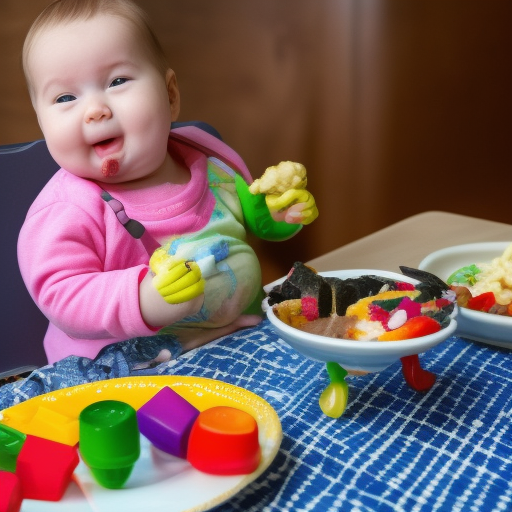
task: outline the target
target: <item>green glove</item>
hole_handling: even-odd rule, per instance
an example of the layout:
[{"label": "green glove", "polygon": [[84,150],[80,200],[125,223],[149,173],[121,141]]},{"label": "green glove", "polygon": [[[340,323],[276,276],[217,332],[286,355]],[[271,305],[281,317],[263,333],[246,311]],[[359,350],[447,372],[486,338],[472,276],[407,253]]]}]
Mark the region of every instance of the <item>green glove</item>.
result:
[{"label": "green glove", "polygon": [[257,236],[263,239],[271,241],[278,241],[285,240],[292,237],[302,228],[302,224],[291,224],[284,222],[276,222],[272,217],[266,202],[266,198],[265,194],[251,194],[249,187],[243,178],[237,174],[235,178],[236,189],[241,203],[244,216],[247,225],[250,231]]}]

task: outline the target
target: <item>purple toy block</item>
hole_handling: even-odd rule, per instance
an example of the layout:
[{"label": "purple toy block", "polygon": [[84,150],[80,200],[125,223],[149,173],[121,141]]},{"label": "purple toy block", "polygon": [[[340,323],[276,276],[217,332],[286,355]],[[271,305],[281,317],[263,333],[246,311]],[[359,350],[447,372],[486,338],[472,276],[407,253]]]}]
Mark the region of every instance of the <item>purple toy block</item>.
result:
[{"label": "purple toy block", "polygon": [[193,425],[200,412],[196,408],[169,387],[164,387],[157,393],[137,411],[137,418],[140,432],[157,448],[172,455],[185,459],[187,455],[188,439]]}]

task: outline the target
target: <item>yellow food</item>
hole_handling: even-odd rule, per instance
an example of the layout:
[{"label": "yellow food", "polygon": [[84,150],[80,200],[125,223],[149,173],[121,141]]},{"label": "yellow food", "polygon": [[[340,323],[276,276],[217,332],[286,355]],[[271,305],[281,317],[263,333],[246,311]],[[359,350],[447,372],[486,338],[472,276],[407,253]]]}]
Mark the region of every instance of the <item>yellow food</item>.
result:
[{"label": "yellow food", "polygon": [[302,164],[289,161],[283,161],[276,166],[268,167],[261,178],[257,179],[250,185],[249,190],[252,194],[262,194],[279,195],[289,190],[296,189],[305,189],[307,184],[306,169]]},{"label": "yellow food", "polygon": [[486,292],[493,292],[497,303],[503,305],[509,305],[512,301],[512,243],[506,249],[502,255],[492,260],[491,263],[480,263],[476,266],[482,271],[476,275],[477,279],[475,284],[469,288],[473,297]]}]

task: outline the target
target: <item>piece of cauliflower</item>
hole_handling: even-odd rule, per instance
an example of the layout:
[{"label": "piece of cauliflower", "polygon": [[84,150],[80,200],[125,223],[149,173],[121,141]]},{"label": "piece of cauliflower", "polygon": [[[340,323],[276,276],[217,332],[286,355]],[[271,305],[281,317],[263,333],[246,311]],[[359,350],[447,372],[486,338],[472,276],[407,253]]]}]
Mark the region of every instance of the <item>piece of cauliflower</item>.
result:
[{"label": "piece of cauliflower", "polygon": [[268,167],[261,178],[257,179],[250,185],[249,190],[252,194],[280,195],[289,190],[296,189],[305,189],[307,184],[306,171],[305,167],[299,163],[288,161],[284,161],[275,166]]}]

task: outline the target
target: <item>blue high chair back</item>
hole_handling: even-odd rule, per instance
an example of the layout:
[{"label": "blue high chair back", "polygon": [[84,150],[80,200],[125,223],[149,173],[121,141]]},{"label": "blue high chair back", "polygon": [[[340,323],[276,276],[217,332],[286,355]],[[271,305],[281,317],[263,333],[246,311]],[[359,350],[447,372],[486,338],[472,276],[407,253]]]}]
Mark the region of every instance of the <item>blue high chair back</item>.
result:
[{"label": "blue high chair back", "polygon": [[[43,347],[43,339],[49,322],[37,307],[28,293],[20,273],[17,260],[17,241],[20,230],[29,208],[40,191],[59,167],[50,155],[44,139],[30,143],[0,146],[0,207],[3,212],[0,216],[1,256],[2,279],[0,301],[0,378],[27,372],[47,364],[47,360]],[[220,135],[212,126],[200,121],[173,123],[172,128],[193,125],[221,139]]]},{"label": "blue high chair back", "polygon": [[39,192],[59,167],[48,152],[45,140],[25,144],[0,146],[0,207],[2,212],[0,216],[1,256],[2,277],[0,305],[0,377],[22,373],[44,365],[47,361],[43,347],[43,340],[48,324],[47,320],[37,307],[28,293],[20,273],[17,260],[17,241],[20,229],[30,206]]}]

